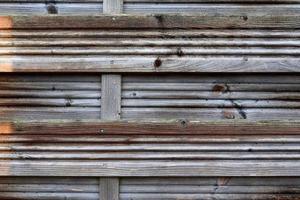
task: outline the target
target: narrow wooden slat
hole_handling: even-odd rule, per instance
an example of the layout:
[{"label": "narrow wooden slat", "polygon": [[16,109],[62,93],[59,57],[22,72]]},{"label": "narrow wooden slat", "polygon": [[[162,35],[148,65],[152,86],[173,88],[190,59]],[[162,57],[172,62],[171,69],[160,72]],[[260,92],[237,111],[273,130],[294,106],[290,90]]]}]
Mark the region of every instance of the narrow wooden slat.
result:
[{"label": "narrow wooden slat", "polygon": [[119,179],[117,178],[100,178],[100,200],[118,200],[119,198]]},{"label": "narrow wooden slat", "polygon": [[121,75],[112,75],[108,74],[106,75],[102,75],[102,87],[101,94],[102,92],[101,101],[101,106],[102,104],[101,113],[101,118],[104,119],[109,120],[113,120],[120,119],[121,113]]},{"label": "narrow wooden slat", "polygon": [[277,15],[270,15],[254,16],[248,13],[248,15],[240,16],[231,15],[225,16],[194,15],[121,15],[111,16],[107,15],[99,16],[4,16],[0,17],[0,29],[31,29],[38,28],[43,29],[48,28],[59,28],[57,29],[66,28],[290,28],[299,28],[300,26],[299,20],[300,16],[296,15],[281,14]]},{"label": "narrow wooden slat", "polygon": [[55,160],[39,161],[9,161],[0,161],[0,176],[72,176],[76,173],[76,176],[85,176],[97,177],[101,176],[118,177],[149,177],[153,176],[160,177],[184,177],[189,176],[193,177],[206,176],[244,176],[253,177],[260,176],[269,177],[276,176],[280,177],[293,176],[300,176],[300,164],[299,160],[294,160],[290,161],[286,160],[281,160],[279,163],[278,160],[271,160],[257,161],[253,162],[252,160],[240,161],[225,160],[219,161],[165,161],[155,161],[151,160],[145,161],[82,161],[59,161]]},{"label": "narrow wooden slat", "polygon": [[122,13],[123,9],[123,0],[104,0],[103,3],[103,12],[106,14],[117,14]]},{"label": "narrow wooden slat", "polygon": [[190,56],[180,57],[171,56],[167,57],[151,56],[72,56],[42,56],[20,56],[4,57],[0,56],[0,72],[100,72],[118,73],[125,72],[241,72],[248,73],[259,72],[263,73],[272,72],[300,72],[299,64],[300,59],[296,57],[250,57],[245,56],[229,57],[209,57],[196,57]]},{"label": "narrow wooden slat", "polygon": [[[105,75],[102,75],[102,99],[101,103],[102,107],[101,116],[102,119],[115,120],[120,119],[121,115],[121,75],[116,75],[109,74]],[[119,178],[100,178],[100,200],[119,200]],[[123,0],[103,0],[103,14],[118,14],[122,13],[123,9]]]},{"label": "narrow wooden slat", "polygon": [[221,135],[225,134],[238,135],[243,134],[258,135],[262,134],[267,135],[271,134],[272,135],[285,134],[296,135],[300,134],[300,125],[299,121],[265,121],[267,120],[248,122],[250,121],[237,120],[233,121],[227,120],[213,122],[209,121],[198,121],[194,118],[192,121],[180,120],[150,120],[142,121],[130,120],[110,122],[104,121],[85,122],[81,121],[74,122],[65,120],[56,121],[50,120],[46,122],[26,122],[22,121],[10,122],[8,121],[0,123],[0,133],[3,134],[76,134],[98,134],[100,133],[104,135],[109,134],[147,134],[153,135],[161,134],[159,135],[170,134],[198,134],[211,135],[209,134]]}]

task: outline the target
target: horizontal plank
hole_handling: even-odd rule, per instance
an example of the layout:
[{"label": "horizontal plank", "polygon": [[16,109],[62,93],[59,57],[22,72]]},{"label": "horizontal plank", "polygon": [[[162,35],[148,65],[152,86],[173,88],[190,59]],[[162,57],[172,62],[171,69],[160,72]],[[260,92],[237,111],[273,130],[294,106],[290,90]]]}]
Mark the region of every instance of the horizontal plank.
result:
[{"label": "horizontal plank", "polygon": [[207,57],[191,56],[178,57],[176,56],[168,56],[166,57],[160,56],[81,56],[11,56],[0,56],[0,72],[119,72],[117,73],[126,72],[250,72],[248,73],[259,72],[263,73],[272,72],[300,72],[299,64],[300,59],[296,57],[272,57],[231,56],[226,57],[220,56]]},{"label": "horizontal plank", "polygon": [[33,90],[35,89],[27,90],[22,89],[18,90],[0,90],[0,97],[3,98],[53,98],[61,98],[70,99],[74,98],[81,99],[97,99],[101,97],[101,95],[100,91],[86,91],[78,90],[80,91],[72,90]]},{"label": "horizontal plank", "polygon": [[[129,99],[122,99],[122,107],[150,107],[171,108],[180,108],[184,107],[189,108],[237,108],[235,107],[242,108],[300,108],[300,102],[293,100],[289,101],[273,100],[214,100],[216,99],[210,100],[184,99]],[[72,105],[83,104],[85,102],[80,102],[75,100]],[[0,100],[0,104],[6,105],[7,102]],[[89,104],[95,106],[98,104],[95,102]],[[12,101],[11,103],[12,105],[16,102]]]},{"label": "horizontal plank", "polygon": [[287,187],[291,186],[291,187],[299,185],[300,181],[299,177],[281,177],[279,182],[277,177],[202,177],[168,178],[158,178],[153,177],[149,178],[125,178],[121,179],[121,187],[123,186],[138,185],[143,186],[141,185],[149,186],[147,185],[166,186],[179,185],[184,187],[187,186],[245,186],[272,186],[276,187],[277,186],[281,187],[287,186]]},{"label": "horizontal plank", "polygon": [[31,29],[38,28],[42,29],[47,28],[59,28],[57,29],[66,28],[291,28],[299,28],[300,26],[299,20],[300,15],[295,14],[281,13],[277,15],[252,15],[251,13],[240,15],[241,14],[235,15],[231,13],[227,15],[217,15],[213,14],[209,15],[200,14],[194,15],[121,15],[107,16],[109,15],[96,16],[4,16],[0,17],[0,29]]},{"label": "horizontal plank", "polygon": [[89,161],[93,160],[104,161],[110,160],[110,161],[114,160],[118,161],[123,160],[171,160],[176,161],[201,160],[205,161],[210,160],[232,160],[230,161],[239,160],[251,160],[255,162],[259,160],[277,160],[279,163],[283,160],[293,160],[298,161],[300,158],[300,153],[289,152],[283,153],[275,151],[271,153],[265,152],[256,153],[234,152],[217,152],[213,153],[209,152],[156,152],[130,152],[126,153],[122,152],[114,153],[110,152],[106,153],[99,152],[95,153],[91,152],[57,152],[47,151],[39,152],[17,151],[16,153],[12,152],[0,153],[0,160],[20,160],[30,160],[32,161],[37,160],[41,161],[50,159],[55,160],[65,160],[63,161],[72,160]]},{"label": "horizontal plank", "polygon": [[[156,55],[160,56],[167,55],[177,55],[179,50],[177,47],[160,47],[156,48],[148,47],[122,47],[116,48],[100,47],[79,47],[73,48],[65,47],[59,48],[55,47],[37,48],[26,47],[18,49],[15,47],[11,48],[7,48],[3,47],[5,48],[0,48],[0,55]],[[274,55],[283,56],[293,56],[300,55],[300,49],[291,47],[287,48],[253,48],[249,47],[243,48],[227,48],[229,47],[221,48],[196,48],[182,47],[179,52],[183,55],[237,55],[235,56],[243,55],[260,55],[265,56],[269,55],[274,56]]]},{"label": "horizontal plank", "polygon": [[[26,155],[25,151],[68,151],[73,151],[77,152],[84,151],[88,152],[95,151],[99,152],[104,151],[122,151],[133,152],[137,151],[152,152],[161,152],[166,151],[170,152],[187,151],[195,151],[195,153],[212,151],[213,152],[221,151],[228,152],[232,151],[243,152],[257,152],[261,153],[265,151],[273,151],[278,153],[285,152],[281,154],[284,155],[288,151],[293,157],[293,152],[299,151],[299,143],[283,143],[285,144],[277,143],[245,143],[234,144],[236,143],[224,143],[200,144],[182,143],[174,144],[164,143],[164,145],[158,143],[140,144],[120,144],[110,145],[109,143],[101,144],[84,144],[60,143],[56,144],[50,143],[34,143],[29,146],[28,144],[24,143],[19,144],[17,143],[1,144],[0,151],[14,151],[20,154],[20,158],[27,158],[22,156],[22,150]],[[279,157],[283,160],[288,158],[289,156],[286,156],[287,158],[283,157]],[[185,155],[189,156],[192,154],[187,154]],[[96,159],[98,155],[94,155]],[[69,154],[65,152],[66,156]],[[35,153],[30,154],[34,156]],[[202,156],[198,154],[199,158]],[[218,157],[218,154],[214,155]],[[40,155],[35,155],[37,157]],[[75,157],[77,155],[72,155]]]},{"label": "horizontal plank", "polygon": [[[272,74],[254,73],[256,74],[248,73],[211,73],[201,74],[201,73],[177,74],[165,73],[158,76],[154,74],[123,74],[123,83],[124,85],[123,89],[134,89],[132,88],[124,88],[127,85],[131,85],[139,89],[145,87],[151,87],[160,86],[164,84],[172,88],[171,84],[177,85],[179,83],[185,86],[188,86],[188,84],[191,84],[189,87],[185,87],[184,90],[185,90],[192,86],[192,84],[195,84],[207,86],[213,83],[215,84],[211,89],[216,85],[226,86],[225,84],[231,85],[234,87],[238,86],[235,84],[251,84],[255,85],[257,86],[250,89],[254,91],[258,88],[271,86],[278,86],[282,84],[300,84],[300,76],[296,73],[276,74]],[[200,90],[203,88],[199,86]],[[294,88],[292,86],[288,88]],[[148,88],[143,88],[146,90]]]},{"label": "horizontal plank", "polygon": [[24,198],[29,200],[33,200],[37,199],[42,200],[50,200],[48,199],[55,200],[63,200],[67,199],[74,200],[79,200],[83,199],[90,200],[99,200],[99,196],[98,193],[83,193],[77,192],[79,193],[74,192],[70,193],[71,192],[63,193],[59,193],[47,192],[43,193],[29,192],[1,192],[0,194],[0,198],[8,200],[20,199]]},{"label": "horizontal plank", "polygon": [[[29,80],[25,82],[26,81],[19,81],[17,77],[14,81],[1,81],[1,78],[5,79],[5,75],[0,77],[0,86],[1,90],[52,90],[79,90],[90,91],[90,90],[94,91],[98,90],[97,92],[101,90],[101,83],[99,79],[98,83],[96,82],[86,82],[88,83],[82,82],[72,82],[69,80],[71,82],[57,82],[59,81],[52,82],[50,79],[52,78],[50,76],[39,82],[37,80],[36,82]],[[73,79],[72,75],[68,78]],[[291,87],[293,88],[292,84]],[[6,78],[9,79],[9,77]]]},{"label": "horizontal plank", "polygon": [[[245,38],[278,38],[291,39],[300,37],[300,31],[296,29],[260,29],[236,29],[234,32],[230,29],[188,29],[184,30],[176,29],[163,29],[163,31],[160,29],[153,29],[147,28],[149,29],[107,29],[109,30],[101,29],[59,29],[57,30],[53,29],[45,30],[41,29],[31,30],[20,30],[16,29],[10,30],[0,30],[0,36],[4,41],[4,37],[7,43],[12,38],[17,39],[15,38],[31,39],[33,43],[37,38],[63,38],[71,40],[71,38],[80,38],[85,39],[90,38],[97,42],[97,39],[104,38],[121,38],[125,39],[132,38],[157,38],[172,39],[176,38],[179,40],[184,41],[183,38]],[[137,44],[137,42],[131,40],[132,44]],[[77,42],[82,42],[77,40]],[[109,44],[113,44],[112,42]]]},{"label": "horizontal plank", "polygon": [[17,107],[15,106],[20,106],[27,107],[25,106],[32,107],[37,107],[41,106],[52,107],[100,107],[101,103],[101,99],[74,99],[68,98],[64,99],[62,98],[50,99],[30,98],[0,98],[0,112],[1,110],[1,106],[12,106]]},{"label": "horizontal plank", "polygon": [[279,194],[283,193],[296,194],[300,194],[300,188],[296,186],[294,187],[284,187],[256,186],[217,186],[219,187],[213,186],[191,186],[193,185],[185,186],[176,185],[171,186],[167,185],[163,186],[149,185],[144,186],[142,185],[134,185],[130,186],[125,186],[121,187],[121,193],[137,193],[135,194],[143,193],[147,194],[148,193],[171,194],[176,194],[180,193],[185,194],[212,194],[210,193],[219,194]]},{"label": "horizontal plank", "polygon": [[70,193],[74,192],[89,193],[98,193],[98,185],[73,185],[71,184],[69,185],[61,183],[53,184],[31,184],[29,183],[25,184],[27,181],[25,182],[24,180],[24,184],[4,184],[0,184],[0,193],[5,192],[33,192],[40,193],[47,192],[52,193],[50,192],[57,193]]},{"label": "horizontal plank", "polygon": [[250,13],[254,15],[260,15],[260,16],[265,14],[270,15],[277,15],[278,13],[287,14],[294,14],[299,13],[299,5],[295,4],[280,4],[282,5],[275,4],[271,4],[265,1],[258,4],[251,2],[244,1],[243,4],[239,3],[235,3],[227,4],[223,2],[193,3],[185,3],[171,2],[173,3],[163,2],[158,3],[156,2],[134,3],[124,2],[124,13],[137,13],[141,14],[150,13],[189,13],[193,13],[197,14],[199,13],[203,14],[220,15],[229,15],[230,13],[236,15],[243,15],[246,13]]},{"label": "horizontal plank", "polygon": [[251,176],[249,177],[263,176],[267,177],[272,176],[276,176],[280,177],[287,176],[300,176],[300,161],[280,161],[280,162],[272,160],[266,161],[256,161],[254,162],[249,160],[245,161],[197,161],[143,161],[88,161],[84,162],[80,161],[54,161],[48,160],[46,161],[0,161],[0,176],[83,176],[101,176],[122,177],[139,176],[148,177],[152,176],[161,177],[168,177],[175,176],[179,177],[186,176],[196,177],[203,176]]},{"label": "horizontal plank", "polygon": [[257,100],[261,99],[274,100],[300,100],[300,93],[296,92],[245,92],[211,91],[179,91],[181,90],[175,91],[151,91],[135,90],[133,91],[126,91],[122,92],[122,97],[126,99],[205,99],[203,100],[210,99],[234,99],[232,100],[239,99],[253,99]]},{"label": "horizontal plank", "polygon": [[[121,89],[128,91],[140,91],[138,90],[147,91],[212,91],[219,92],[215,89],[220,87],[220,92],[226,92],[226,88],[229,88],[231,92],[236,91],[254,92],[257,91],[272,92],[270,91],[279,92],[295,92],[300,91],[300,85],[296,81],[292,84],[281,83],[279,82],[284,81],[278,76],[278,83],[231,83],[231,77],[227,75],[227,80],[225,80],[220,77],[219,76],[220,80],[210,80],[214,83],[205,83],[204,79],[209,77],[198,76],[198,83],[189,82],[187,81],[191,81],[189,76],[182,76],[181,78],[186,80],[182,81],[181,79],[173,80],[165,76],[161,77],[166,82],[162,83],[159,77],[155,77],[151,76],[146,77],[144,76],[140,77],[140,81],[132,82],[127,81],[126,76],[123,84]],[[156,82],[151,82],[150,78],[156,78]],[[246,78],[245,75],[240,75],[240,78]],[[270,77],[269,75],[265,75],[265,78],[269,79]],[[3,84],[4,89],[6,85],[0,82],[1,87]],[[8,83],[8,85],[14,85],[14,83]],[[259,78],[254,75],[252,78]],[[170,83],[166,81],[169,79]],[[257,80],[253,79],[252,82]],[[292,79],[295,77],[291,77]],[[225,83],[221,83],[224,81]]]},{"label": "horizontal plank", "polygon": [[225,135],[210,135],[204,134],[192,135],[183,133],[183,134],[168,135],[164,134],[155,133],[147,135],[138,134],[136,135],[132,134],[128,135],[122,134],[119,135],[115,134],[101,134],[97,133],[81,134],[66,134],[63,132],[59,134],[52,133],[28,134],[18,134],[14,133],[1,135],[0,138],[1,143],[46,143],[50,141],[57,143],[79,143],[89,145],[89,143],[96,143],[100,145],[106,143],[113,145],[124,144],[142,144],[140,143],[159,144],[164,143],[173,144],[181,143],[194,144],[212,143],[221,144],[227,144],[231,143],[238,144],[246,143],[249,145],[253,143],[288,143],[292,145],[295,143],[300,143],[300,138],[296,135],[290,135],[282,133],[282,135],[277,134],[275,138],[272,134],[267,135],[259,134],[261,135],[256,134],[248,135],[247,134],[233,135],[229,134]]},{"label": "horizontal plank", "polygon": [[224,135],[222,134],[240,135],[244,134],[257,135],[261,134],[265,135],[272,134],[270,135],[287,134],[293,134],[298,135],[299,133],[300,123],[296,121],[256,121],[258,122],[241,121],[237,120],[233,121],[228,120],[216,122],[195,121],[195,118],[194,121],[176,120],[158,120],[136,121],[132,120],[111,122],[107,121],[87,122],[80,121],[74,122],[66,121],[62,120],[58,121],[38,122],[24,122],[20,121],[14,122],[0,122],[0,133],[3,134],[100,134],[104,135],[109,134],[184,134],[207,134]]},{"label": "horizontal plank", "polygon": [[10,107],[2,106],[4,107],[0,107],[1,117],[0,115],[0,120],[13,120],[11,119],[18,120],[51,120],[55,119],[60,120],[60,119],[73,120],[92,119],[96,119],[95,120],[100,118],[100,108],[98,107],[67,107],[69,106],[63,107],[45,107],[47,106],[39,107],[23,107]]},{"label": "horizontal plank", "polygon": [[161,199],[172,199],[172,200],[185,198],[190,200],[209,199],[225,200],[229,199],[236,200],[253,199],[253,198],[257,200],[269,200],[280,199],[293,200],[297,200],[298,197],[299,199],[299,194],[259,194],[255,195],[251,194],[168,194],[146,193],[141,193],[139,194],[121,194],[120,197],[121,200],[143,200],[156,199],[160,198]]},{"label": "horizontal plank", "polygon": [[124,107],[122,111],[122,117],[125,119],[172,119],[176,118],[181,119],[192,119],[196,118],[204,120],[209,120],[236,119],[259,120],[296,120],[300,118],[300,113],[299,109],[293,108],[275,108],[277,109],[269,108],[242,108],[234,103],[237,106],[234,108],[190,108],[184,107],[176,108],[165,107],[167,108],[153,107],[134,107],[136,108],[128,107]]},{"label": "horizontal plank", "polygon": [[101,14],[103,9],[102,3],[92,2],[62,2],[56,1],[55,3],[37,2],[20,2],[22,3],[17,2],[7,1],[5,2],[1,1],[0,4],[0,11],[2,15],[46,15],[44,16],[56,14],[65,15],[92,15]]},{"label": "horizontal plank", "polygon": [[[161,3],[200,3],[211,3],[220,2],[235,3],[239,2],[241,3],[245,3],[252,2],[259,3],[263,2],[264,3],[269,2],[280,3],[278,2],[285,3],[295,3],[300,2],[299,0],[124,0],[124,2],[140,3],[142,2]],[[75,0],[56,0],[59,1],[77,1]],[[29,1],[27,0],[11,0],[14,1]],[[32,0],[35,1],[42,1],[40,0]],[[96,1],[98,1],[97,0],[93,0]],[[4,1],[6,0],[1,0]],[[79,1],[81,0],[76,0]],[[99,0],[100,1],[102,0]]]}]

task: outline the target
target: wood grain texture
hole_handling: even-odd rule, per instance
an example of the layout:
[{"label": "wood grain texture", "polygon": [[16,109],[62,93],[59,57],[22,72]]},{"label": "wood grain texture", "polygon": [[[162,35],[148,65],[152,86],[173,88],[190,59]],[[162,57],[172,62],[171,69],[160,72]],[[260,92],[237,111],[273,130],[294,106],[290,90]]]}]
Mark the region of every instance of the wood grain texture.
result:
[{"label": "wood grain texture", "polygon": [[95,119],[100,118],[101,94],[101,75],[96,76],[90,75],[86,75],[79,77],[77,75],[49,74],[28,74],[18,75],[14,74],[8,75],[0,74],[1,83],[0,84],[0,104],[1,120],[10,119],[43,119],[88,119],[86,118]]},{"label": "wood grain texture", "polygon": [[[258,121],[250,122],[242,120],[237,120],[233,121],[227,120],[223,120],[214,122],[204,121],[197,121],[195,118],[193,121],[177,120],[151,120],[139,121],[129,120],[110,122],[105,121],[93,122],[70,122],[64,120],[43,122],[1,122],[1,134],[70,134],[98,134],[100,130],[103,135],[108,134],[172,134],[213,134],[217,135],[230,134],[234,135],[237,134],[270,134],[275,135],[284,133],[288,135],[299,134],[299,121]],[[6,129],[5,127],[10,127],[10,130]]]},{"label": "wood grain texture", "polygon": [[167,199],[175,199],[179,197],[193,199],[193,200],[200,199],[233,199],[237,200],[248,199],[271,199],[282,198],[290,200],[291,199],[297,199],[299,181],[299,177],[287,178],[288,177],[277,179],[279,178],[255,177],[257,178],[243,177],[209,177],[205,178],[203,177],[197,178],[187,177],[185,178],[123,178],[121,182],[121,199]]},{"label": "wood grain texture", "polygon": [[0,57],[0,72],[82,72],[102,72],[109,73],[136,72],[219,72],[253,72],[251,73],[259,72],[263,73],[272,72],[300,72],[299,63],[299,58],[295,57],[247,57],[243,56],[237,57],[219,57],[215,56],[211,57],[195,57],[187,56],[183,57],[171,56],[167,57],[147,56],[93,56],[62,56],[13,56],[11,57]]},{"label": "wood grain texture", "polygon": [[105,74],[106,75],[102,75],[102,87],[101,94],[102,92],[101,105],[102,105],[101,116],[102,119],[111,120],[115,120],[120,119],[121,113],[121,75],[117,75]]},{"label": "wood grain texture", "polygon": [[100,199],[103,200],[119,200],[119,179],[117,178],[100,178]]},{"label": "wood grain texture", "polygon": [[66,199],[75,200],[81,199],[94,200],[99,199],[98,195],[99,191],[97,185],[98,183],[97,178],[76,178],[64,177],[60,178],[54,177],[2,177],[0,181],[0,199],[40,199],[45,200],[49,199],[58,200]]},{"label": "wood grain texture", "polygon": [[0,29],[9,29],[13,28],[18,29],[29,29],[38,28],[42,29],[47,28],[123,28],[299,28],[299,15],[295,14],[265,15],[260,16],[248,14],[246,15],[222,15],[220,16],[200,14],[190,15],[186,14],[178,15],[180,14],[158,15],[119,15],[111,16],[107,15],[99,16],[23,16],[3,16],[0,18],[2,23],[0,25]]},{"label": "wood grain texture", "polygon": [[103,0],[103,13],[106,14],[118,14],[122,13],[123,9],[123,0]]}]

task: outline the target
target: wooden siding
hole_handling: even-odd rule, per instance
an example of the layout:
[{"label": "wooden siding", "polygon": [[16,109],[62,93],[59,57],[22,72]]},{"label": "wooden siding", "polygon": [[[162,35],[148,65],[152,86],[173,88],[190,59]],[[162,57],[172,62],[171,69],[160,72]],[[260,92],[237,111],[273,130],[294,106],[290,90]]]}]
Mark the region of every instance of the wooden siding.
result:
[{"label": "wooden siding", "polygon": [[[157,16],[149,15],[137,16],[131,15],[80,17],[71,16],[33,17],[26,16],[4,17],[0,18],[0,38],[0,72],[102,72],[111,73],[134,72],[250,72],[270,73],[275,72],[300,72],[299,30],[294,28],[300,28],[299,15],[277,15],[259,17],[249,14],[249,18],[246,22],[241,16],[222,16],[216,17],[204,15],[165,15]],[[285,27],[283,30],[278,27]],[[231,28],[238,28],[233,31]]]},{"label": "wooden siding", "polygon": [[128,177],[134,176],[151,177],[222,176],[236,176],[240,177],[249,176],[279,176],[300,176],[299,145],[300,123],[296,121],[292,122],[255,122],[231,121],[214,122],[192,121],[166,121],[162,120],[153,121],[149,121],[83,122],[29,122],[1,123],[0,170],[0,176],[59,176]]},{"label": "wooden siding", "polygon": [[82,15],[101,14],[103,9],[102,0],[0,0],[0,11],[1,15],[53,15],[57,14],[64,15]]},{"label": "wooden siding", "polygon": [[288,13],[292,14],[294,13],[298,14],[300,10],[299,0],[285,0],[243,0],[190,0],[186,1],[180,0],[124,0],[124,13],[129,13],[139,14],[148,13],[201,13],[217,15],[232,14],[237,14],[244,15],[248,13],[259,15],[269,14]]},{"label": "wooden siding", "polygon": [[[188,177],[184,178],[122,178],[120,182],[120,200],[137,200],[148,199],[174,200],[180,198],[194,200],[221,199],[248,200],[252,199],[263,200],[268,200],[287,199],[296,200],[300,194],[299,183],[300,185],[299,177],[282,177],[279,182],[277,177],[259,177],[255,178],[221,177]],[[7,200],[23,199],[30,200],[36,199],[45,200],[62,200],[66,199],[71,200],[99,200],[98,189],[99,182],[97,178],[76,178],[72,177],[58,178],[40,177],[36,178],[28,177],[19,177],[7,178],[0,178],[0,199]],[[58,192],[53,193],[54,190]]]},{"label": "wooden siding", "polygon": [[189,119],[197,118],[205,120],[228,119],[271,120],[300,119],[300,106],[299,102],[300,82],[300,76],[297,74],[284,75],[272,74],[232,74],[180,75],[126,75],[123,77],[122,104],[122,117],[131,119],[146,118],[191,118]]},{"label": "wooden siding", "polygon": [[298,200],[300,195],[299,183],[300,171],[300,111],[300,73],[299,62],[300,14],[299,0],[126,0],[58,0],[54,1],[32,0],[0,0],[0,14],[5,15],[0,18],[0,199],[25,199],[150,200],[200,199],[237,200],[276,200],[281,199]]},{"label": "wooden siding", "polygon": [[0,198],[3,200],[19,200],[23,199],[30,200],[37,200],[35,199],[44,200],[66,200],[64,199],[73,200],[99,200],[99,182],[97,178],[85,178],[63,177],[65,178],[49,177],[2,177],[0,180]]},{"label": "wooden siding", "polygon": [[13,119],[18,120],[32,120],[55,119],[100,119],[101,80],[101,76],[93,75],[82,75],[42,74],[0,74],[0,120],[9,120]]},{"label": "wooden siding", "polygon": [[129,178],[121,179],[120,200],[148,200],[152,199],[169,200],[181,199],[198,200],[206,200],[210,199],[225,200],[266,200],[289,199],[299,200],[299,177],[287,178],[281,178],[280,181],[276,177],[270,178],[250,178],[220,177],[215,178]]}]

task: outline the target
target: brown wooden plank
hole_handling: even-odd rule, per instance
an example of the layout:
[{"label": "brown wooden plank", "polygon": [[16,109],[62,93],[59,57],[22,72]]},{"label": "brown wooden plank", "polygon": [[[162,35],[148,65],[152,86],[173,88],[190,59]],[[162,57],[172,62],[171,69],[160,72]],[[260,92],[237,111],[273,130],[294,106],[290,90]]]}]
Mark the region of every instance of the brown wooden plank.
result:
[{"label": "brown wooden plank", "polygon": [[82,122],[78,121],[74,122],[63,120],[50,120],[46,122],[24,122],[20,121],[12,122],[0,122],[0,133],[3,134],[104,134],[163,134],[212,134],[219,135],[228,134],[235,135],[246,134],[254,135],[265,134],[263,135],[293,134],[297,135],[300,134],[300,121],[260,121],[252,122],[241,120],[232,120],[234,121],[226,120],[213,122],[197,121],[196,119],[192,121],[182,120],[158,120],[136,121],[132,120],[126,121],[117,121],[113,122],[109,121],[91,121]]},{"label": "brown wooden plank", "polygon": [[29,29],[38,28],[42,29],[47,28],[59,28],[57,29],[66,28],[300,28],[300,15],[291,15],[287,14],[271,15],[254,16],[249,13],[242,16],[238,15],[227,15],[222,16],[208,15],[176,15],[172,14],[166,15],[117,15],[111,16],[107,15],[99,16],[23,16],[4,16],[0,17],[0,29]]}]

